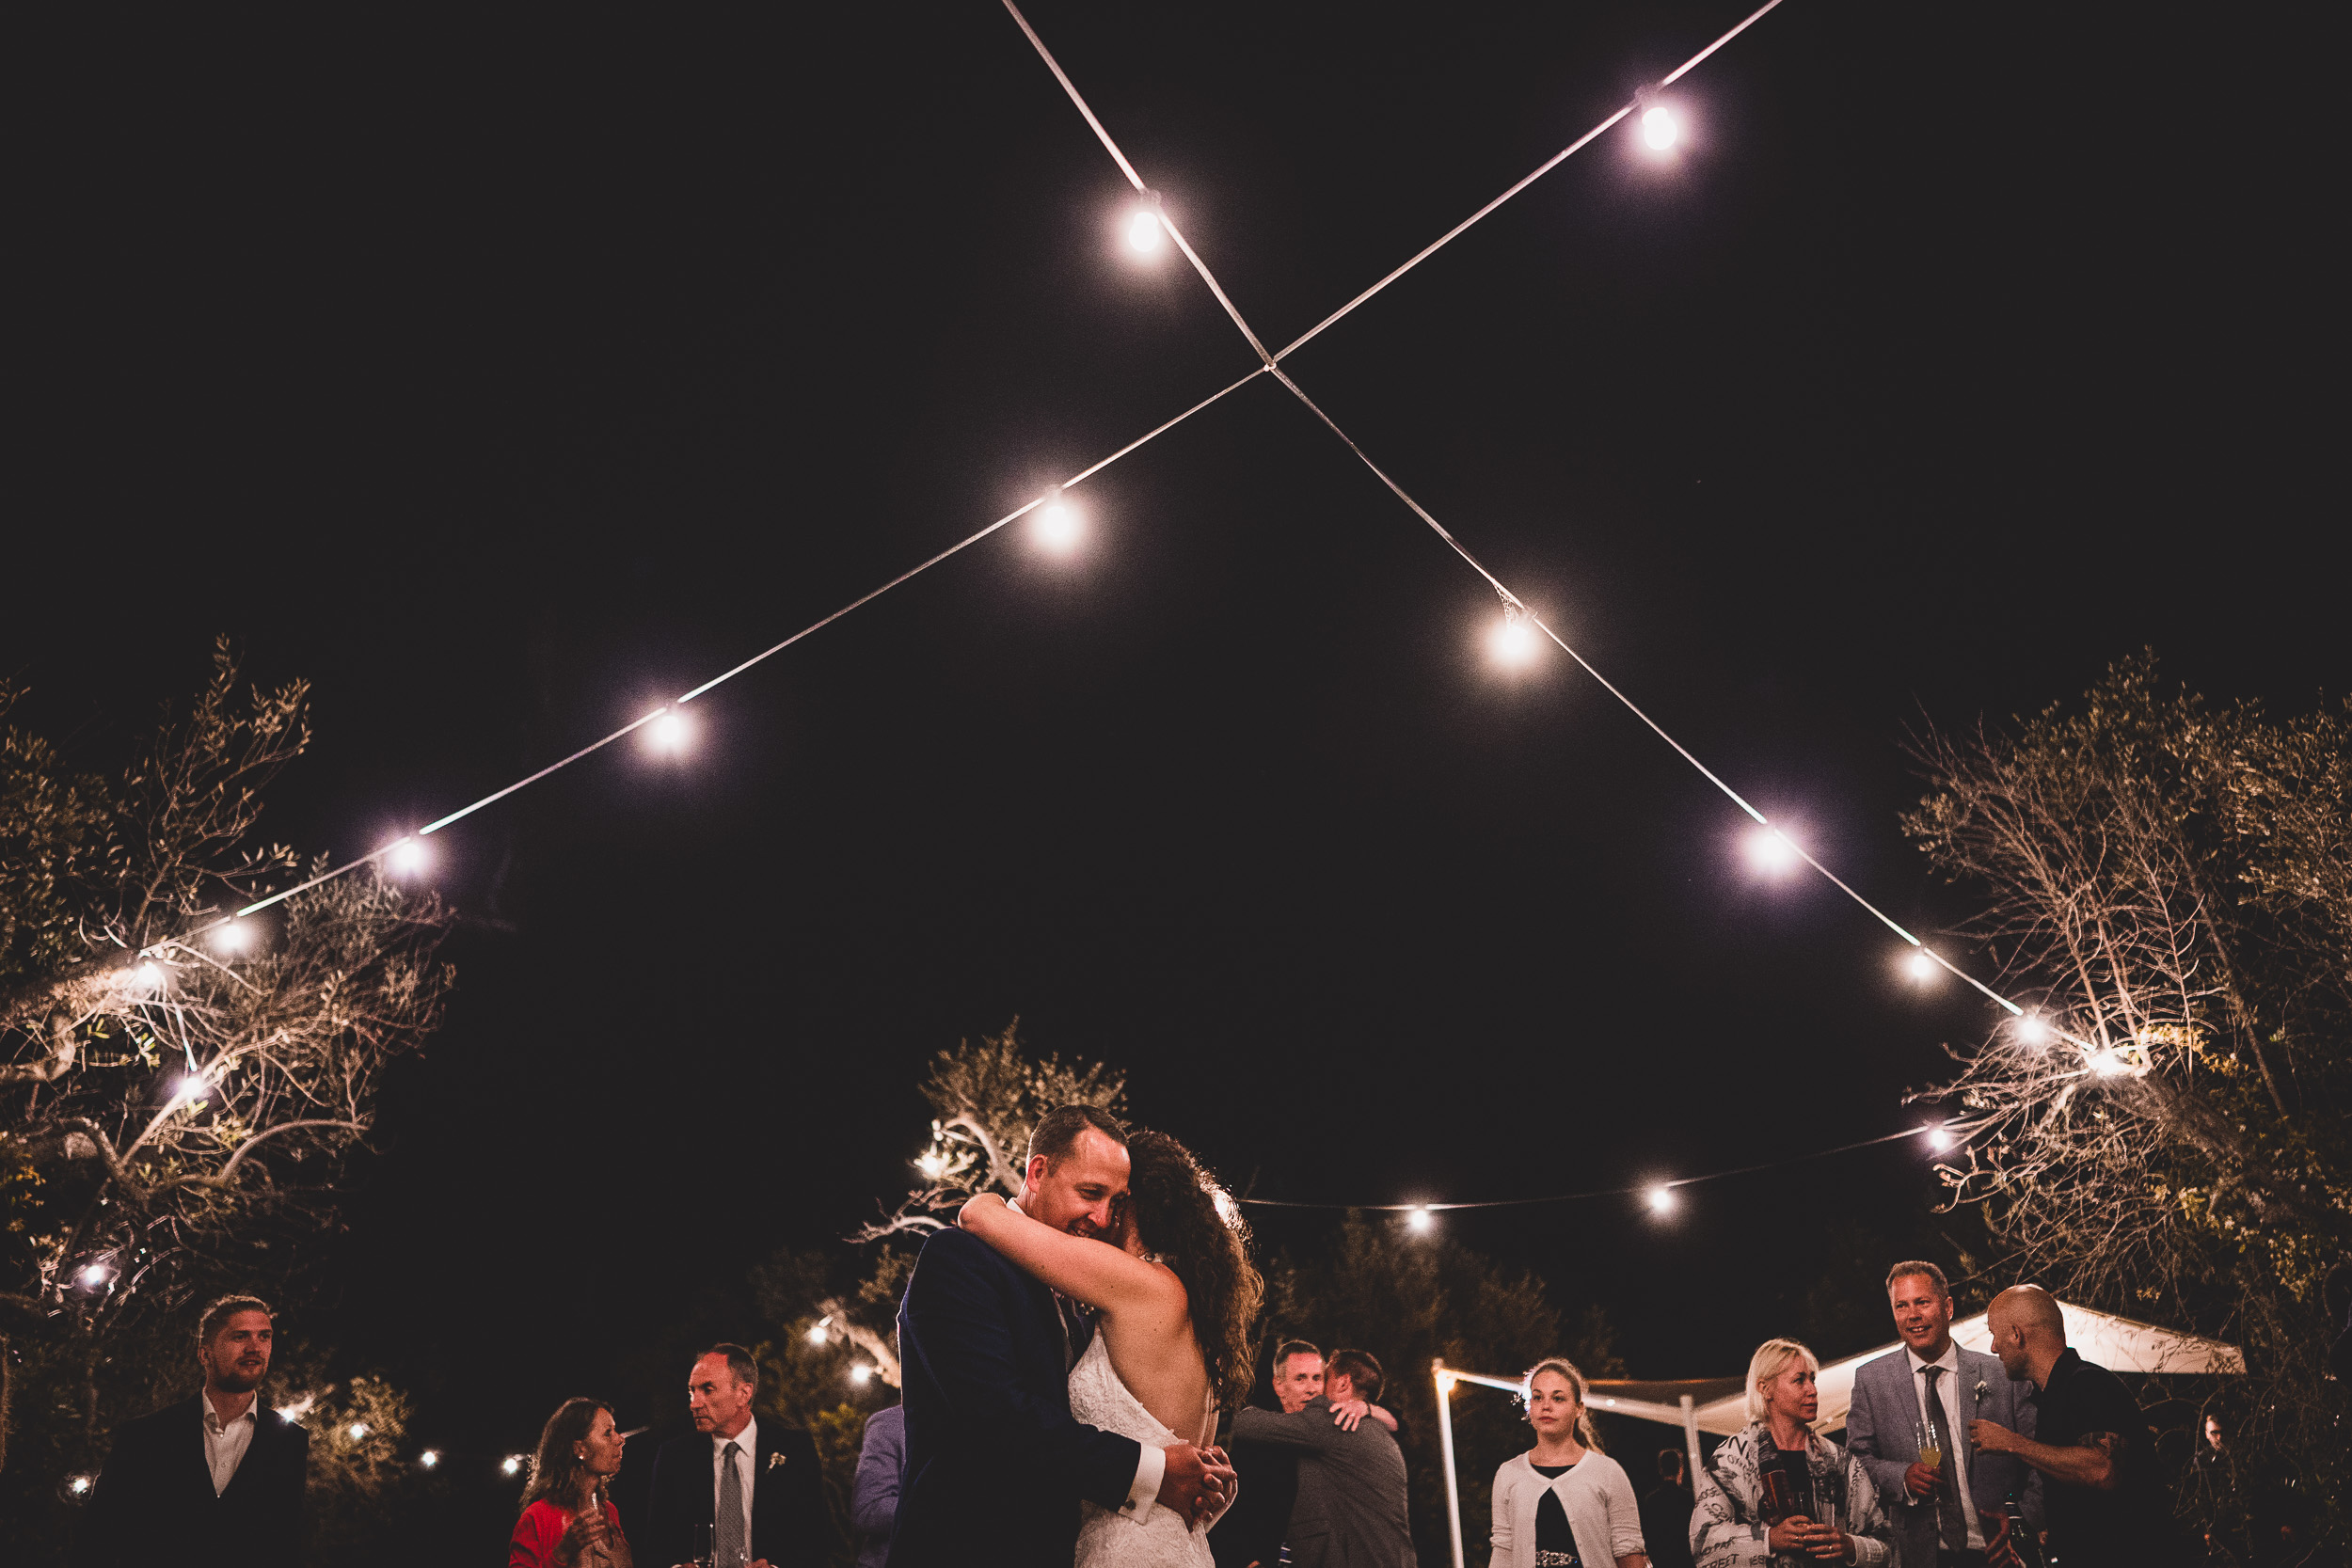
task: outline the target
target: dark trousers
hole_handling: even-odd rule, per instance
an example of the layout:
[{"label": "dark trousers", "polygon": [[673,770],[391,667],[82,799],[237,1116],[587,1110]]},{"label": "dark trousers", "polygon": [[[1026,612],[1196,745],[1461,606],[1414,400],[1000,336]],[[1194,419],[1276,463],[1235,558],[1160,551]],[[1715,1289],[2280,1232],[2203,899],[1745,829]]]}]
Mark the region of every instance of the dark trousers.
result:
[{"label": "dark trousers", "polygon": [[1987,1568],[1987,1553],[1980,1551],[1964,1549],[1956,1551],[1939,1547],[1937,1553],[1937,1568]]}]

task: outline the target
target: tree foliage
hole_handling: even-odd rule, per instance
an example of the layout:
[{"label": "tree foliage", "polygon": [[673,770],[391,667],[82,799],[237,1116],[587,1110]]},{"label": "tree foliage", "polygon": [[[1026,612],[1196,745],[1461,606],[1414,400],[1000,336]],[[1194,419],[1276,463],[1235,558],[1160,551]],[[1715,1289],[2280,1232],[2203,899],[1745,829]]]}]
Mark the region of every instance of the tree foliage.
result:
[{"label": "tree foliage", "polygon": [[1930,790],[1903,825],[1935,866],[1983,898],[1977,932],[1998,958],[2007,990],[2034,1006],[1966,1053],[1951,1085],[1971,1141],[1944,1172],[1956,1201],[1975,1203],[2029,1275],[2079,1300],[2243,1341],[2251,1375],[2216,1394],[2239,1457],[2280,1483],[2342,1498],[2344,1388],[2324,1375],[2323,1276],[2352,1254],[2352,705],[2280,721],[2250,703],[2221,708],[2162,682],[2152,656],[2118,664],[2077,708],[2057,706],[2007,729],[1926,736],[1917,748]]},{"label": "tree foliage", "polygon": [[[253,1289],[280,1301],[300,1288],[309,1244],[336,1226],[335,1186],[348,1152],[369,1136],[384,1069],[436,1027],[451,975],[436,953],[446,925],[437,904],[363,871],[305,890],[222,932],[225,914],[326,866],[258,838],[265,789],[308,745],[307,688],[251,689],[224,645],[203,688],[112,771],[77,766],[41,737],[0,725],[0,1470],[41,1475],[92,1465],[114,1421],[143,1413],[189,1376],[190,1302],[222,1289]],[[0,721],[18,697],[0,688]]]}]

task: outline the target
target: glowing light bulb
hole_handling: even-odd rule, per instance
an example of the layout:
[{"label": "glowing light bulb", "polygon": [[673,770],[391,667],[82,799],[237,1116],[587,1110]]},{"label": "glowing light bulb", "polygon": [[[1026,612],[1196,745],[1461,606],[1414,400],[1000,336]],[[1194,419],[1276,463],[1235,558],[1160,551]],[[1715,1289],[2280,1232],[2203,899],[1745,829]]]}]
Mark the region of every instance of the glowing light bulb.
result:
[{"label": "glowing light bulb", "polygon": [[1948,1150],[1955,1141],[1949,1132],[1940,1127],[1931,1127],[1923,1130],[1928,1148],[1938,1153]]},{"label": "glowing light bulb", "polygon": [[1649,148],[1661,151],[1671,150],[1680,139],[1680,127],[1675,115],[1664,106],[1654,106],[1645,110],[1641,117],[1642,135]]},{"label": "glowing light bulb", "polygon": [[2039,1046],[2045,1042],[2049,1034],[2049,1026],[2037,1015],[2028,1014],[2022,1017],[2015,1023],[2015,1034],[2022,1043],[2031,1046]]},{"label": "glowing light bulb", "polygon": [[509,1455],[502,1461],[501,1468],[505,1475],[512,1476],[517,1473],[522,1466],[523,1459],[521,1455]]},{"label": "glowing light bulb", "polygon": [[152,961],[144,961],[132,970],[127,977],[129,985],[135,989],[148,991],[159,990],[165,984],[166,976],[163,968]]},{"label": "glowing light bulb", "polygon": [[927,1152],[915,1162],[918,1169],[928,1178],[936,1178],[941,1175],[945,1167],[945,1160],[936,1152]]},{"label": "glowing light bulb", "polygon": [[371,1430],[365,1422],[353,1422],[347,1429],[347,1434],[352,1440],[357,1441],[365,1437]]},{"label": "glowing light bulb", "polygon": [[1127,246],[1138,256],[1156,255],[1163,246],[1165,236],[1164,225],[1158,214],[1147,208],[1137,208],[1127,221],[1125,235]]},{"label": "glowing light bulb", "polygon": [[77,1497],[89,1493],[93,1484],[91,1478],[87,1475],[74,1475],[68,1482],[69,1491]]},{"label": "glowing light bulb", "polygon": [[437,1467],[441,1456],[438,1450],[428,1449],[419,1454],[419,1463],[423,1468],[430,1469]]},{"label": "glowing light bulb", "polygon": [[1508,613],[1489,633],[1489,653],[1495,662],[1506,668],[1523,668],[1533,663],[1540,653],[1541,638],[1530,617],[1522,613]]},{"label": "glowing light bulb", "polygon": [[675,755],[682,752],[691,739],[692,726],[684,715],[674,709],[667,709],[645,725],[645,744],[651,751]]},{"label": "glowing light bulb", "polygon": [[1647,1205],[1654,1213],[1662,1214],[1673,1212],[1678,1200],[1671,1187],[1662,1182],[1649,1188],[1645,1196]]},{"label": "glowing light bulb", "polygon": [[202,1101],[208,1098],[211,1091],[209,1084],[199,1076],[192,1074],[183,1078],[176,1085],[171,1096],[171,1104],[178,1105]]},{"label": "glowing light bulb", "polygon": [[1067,555],[1077,547],[1084,533],[1084,520],[1076,507],[1057,494],[1038,510],[1031,530],[1032,538],[1039,546],[1055,555]]},{"label": "glowing light bulb", "polygon": [[80,1283],[87,1288],[94,1289],[106,1283],[110,1276],[110,1271],[103,1264],[93,1262],[83,1269],[79,1275]]},{"label": "glowing light bulb", "polygon": [[429,852],[421,839],[411,835],[397,842],[387,854],[386,863],[389,869],[396,876],[411,876],[422,871],[428,863]]},{"label": "glowing light bulb", "polygon": [[1437,1375],[1438,1386],[1441,1392],[1450,1393],[1455,1385],[1456,1380],[1453,1372],[1441,1370]]},{"label": "glowing light bulb", "polygon": [[2087,1059],[2087,1064],[2095,1074],[2102,1077],[2112,1077],[2130,1071],[2129,1063],[2117,1052],[2110,1050],[2100,1050],[2090,1053]]},{"label": "glowing light bulb", "polygon": [[809,1331],[808,1338],[812,1343],[821,1345],[829,1341],[829,1333],[830,1316],[819,1320]]},{"label": "glowing light bulb", "polygon": [[853,1384],[863,1386],[870,1380],[873,1369],[861,1363],[850,1369],[849,1377]]},{"label": "glowing light bulb", "polygon": [[1425,1233],[1432,1229],[1434,1223],[1434,1214],[1427,1207],[1420,1207],[1409,1211],[1406,1216],[1406,1222],[1408,1228],[1417,1233]]},{"label": "glowing light bulb", "polygon": [[1935,976],[1939,966],[1931,956],[1923,948],[1913,954],[1907,961],[1906,968],[1914,982],[1925,983]]},{"label": "glowing light bulb", "polygon": [[1764,875],[1778,876],[1792,869],[1800,863],[1795,847],[1778,829],[1759,827],[1746,837],[1744,848],[1751,866]]},{"label": "glowing light bulb", "polygon": [[249,921],[232,916],[227,924],[217,928],[213,934],[214,944],[221,951],[233,954],[245,951],[251,945],[255,930]]}]

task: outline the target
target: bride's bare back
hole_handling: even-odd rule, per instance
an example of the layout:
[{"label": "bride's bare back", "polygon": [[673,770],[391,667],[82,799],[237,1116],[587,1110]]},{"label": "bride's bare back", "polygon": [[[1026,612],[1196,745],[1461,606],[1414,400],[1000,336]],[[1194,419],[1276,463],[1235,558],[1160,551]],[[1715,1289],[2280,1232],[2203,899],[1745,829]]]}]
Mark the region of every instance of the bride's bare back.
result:
[{"label": "bride's bare back", "polygon": [[1215,1419],[1205,1362],[1194,1333],[1184,1287],[1168,1265],[1147,1258],[1137,1259],[1165,1282],[1160,1292],[1141,1294],[1100,1309],[1098,1330],[1104,1338],[1114,1371],[1150,1413],[1180,1438],[1205,1447],[1215,1439]]},{"label": "bride's bare back", "polygon": [[1214,1439],[1214,1417],[1207,1370],[1194,1331],[1185,1290],[1172,1269],[1144,1254],[1130,1230],[1125,1245],[1064,1233],[1026,1216],[993,1195],[984,1195],[966,1203],[958,1222],[1028,1273],[1062,1293],[1095,1308],[1113,1370],[1139,1403],[1180,1439],[1204,1446]]}]

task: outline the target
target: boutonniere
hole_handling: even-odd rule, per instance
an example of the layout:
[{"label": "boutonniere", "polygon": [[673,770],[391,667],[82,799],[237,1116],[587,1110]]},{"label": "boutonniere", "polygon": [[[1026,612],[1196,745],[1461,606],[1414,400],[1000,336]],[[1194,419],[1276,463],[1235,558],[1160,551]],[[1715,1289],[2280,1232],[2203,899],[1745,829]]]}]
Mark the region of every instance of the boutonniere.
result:
[{"label": "boutonniere", "polygon": [[771,1470],[782,1465],[786,1463],[788,1455],[782,1451],[773,1451],[767,1463],[766,1468]]},{"label": "boutonniere", "polygon": [[1979,1405],[1988,1397],[1990,1391],[1986,1383],[1979,1379],[1976,1384],[1973,1391],[1975,1400]]}]

